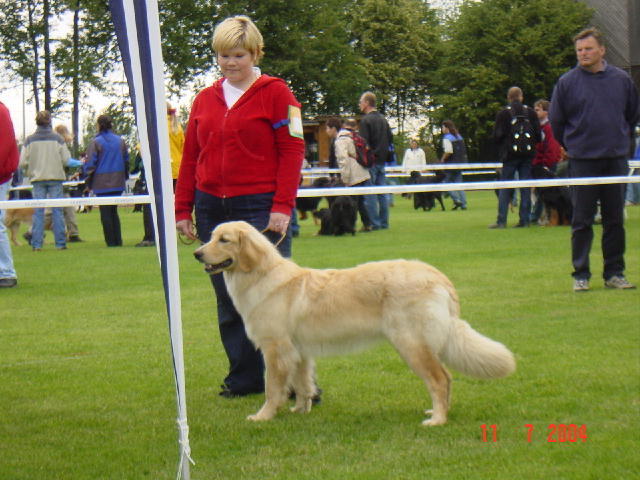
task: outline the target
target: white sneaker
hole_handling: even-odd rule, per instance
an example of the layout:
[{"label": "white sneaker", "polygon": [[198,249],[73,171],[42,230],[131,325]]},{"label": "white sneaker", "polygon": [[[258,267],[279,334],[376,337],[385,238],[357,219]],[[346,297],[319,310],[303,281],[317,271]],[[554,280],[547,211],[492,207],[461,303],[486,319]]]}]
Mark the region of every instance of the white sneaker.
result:
[{"label": "white sneaker", "polygon": [[589,286],[589,280],[587,279],[574,279],[573,290],[575,292],[588,291],[590,287]]}]

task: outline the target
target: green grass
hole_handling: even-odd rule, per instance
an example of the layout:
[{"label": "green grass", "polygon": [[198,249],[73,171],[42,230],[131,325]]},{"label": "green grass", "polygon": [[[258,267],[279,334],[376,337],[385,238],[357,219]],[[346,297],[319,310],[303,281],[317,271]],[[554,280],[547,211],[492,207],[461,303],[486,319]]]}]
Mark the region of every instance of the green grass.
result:
[{"label": "green grass", "polygon": [[[605,291],[601,279],[600,226],[596,230],[592,259],[594,277],[590,293],[572,293],[568,227],[490,230],[485,227],[496,219],[496,196],[491,192],[470,192],[468,211],[413,211],[408,200],[396,196],[390,230],[339,238],[315,237],[311,220],[303,221],[301,237],[294,242],[294,260],[309,267],[348,267],[364,261],[404,257],[423,259],[447,273],[459,290],[463,316],[479,331],[506,344],[517,356],[518,370],[511,378],[483,382],[454,373],[453,402],[447,426],[424,429],[422,411],[431,405],[424,387],[387,344],[355,355],[318,360],[318,382],[324,390],[323,403],[306,416],[283,412],[273,421],[256,425],[244,419],[260,407],[262,395],[228,401],[216,395],[227,366],[215,323],[215,300],[207,277],[191,256],[193,246],[180,245],[187,396],[194,479],[631,479],[639,476],[640,291]],[[83,243],[55,252],[50,231],[43,251],[35,254],[26,246],[14,248],[19,287],[0,291],[0,479],[174,479],[178,455],[175,396],[163,293],[155,249],[133,247],[142,237],[142,215],[122,207],[124,248],[105,248],[97,211],[78,216]],[[627,209],[627,274],[631,281],[640,282],[640,207]],[[547,443],[549,424],[587,425],[586,442]],[[481,442],[482,425],[498,425],[498,442]],[[531,443],[527,442],[526,424],[535,425]]]}]

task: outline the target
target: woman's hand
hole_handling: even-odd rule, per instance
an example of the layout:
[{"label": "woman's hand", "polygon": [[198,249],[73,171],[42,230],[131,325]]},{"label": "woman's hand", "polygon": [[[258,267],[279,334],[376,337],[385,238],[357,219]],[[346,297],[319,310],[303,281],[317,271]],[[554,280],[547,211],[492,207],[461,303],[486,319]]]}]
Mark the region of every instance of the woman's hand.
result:
[{"label": "woman's hand", "polygon": [[282,235],[286,233],[289,225],[290,220],[290,216],[285,214],[272,212],[269,218],[269,222],[266,229],[278,233]]},{"label": "woman's hand", "polygon": [[197,240],[197,235],[195,234],[194,227],[192,220],[188,219],[184,220],[181,220],[176,223],[176,228],[179,233],[183,235],[192,240]]}]

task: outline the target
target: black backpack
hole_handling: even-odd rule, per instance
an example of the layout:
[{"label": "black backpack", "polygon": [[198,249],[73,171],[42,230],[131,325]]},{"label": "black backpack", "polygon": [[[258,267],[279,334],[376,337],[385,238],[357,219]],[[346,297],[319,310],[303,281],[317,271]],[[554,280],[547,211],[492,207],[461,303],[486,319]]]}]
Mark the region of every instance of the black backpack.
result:
[{"label": "black backpack", "polygon": [[527,106],[523,105],[520,113],[516,113],[514,108],[508,107],[511,117],[509,141],[509,151],[512,156],[533,156],[535,153],[536,144],[534,128],[529,119]]}]

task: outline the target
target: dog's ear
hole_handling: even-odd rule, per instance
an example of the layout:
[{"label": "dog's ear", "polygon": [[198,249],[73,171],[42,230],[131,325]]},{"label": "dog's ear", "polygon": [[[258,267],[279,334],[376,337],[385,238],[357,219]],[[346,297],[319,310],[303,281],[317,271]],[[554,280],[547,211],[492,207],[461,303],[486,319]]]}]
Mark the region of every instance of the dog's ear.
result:
[{"label": "dog's ear", "polygon": [[261,255],[257,243],[252,238],[252,232],[248,231],[239,231],[238,242],[238,256],[237,260],[239,269],[244,272],[250,272],[258,265]]}]

